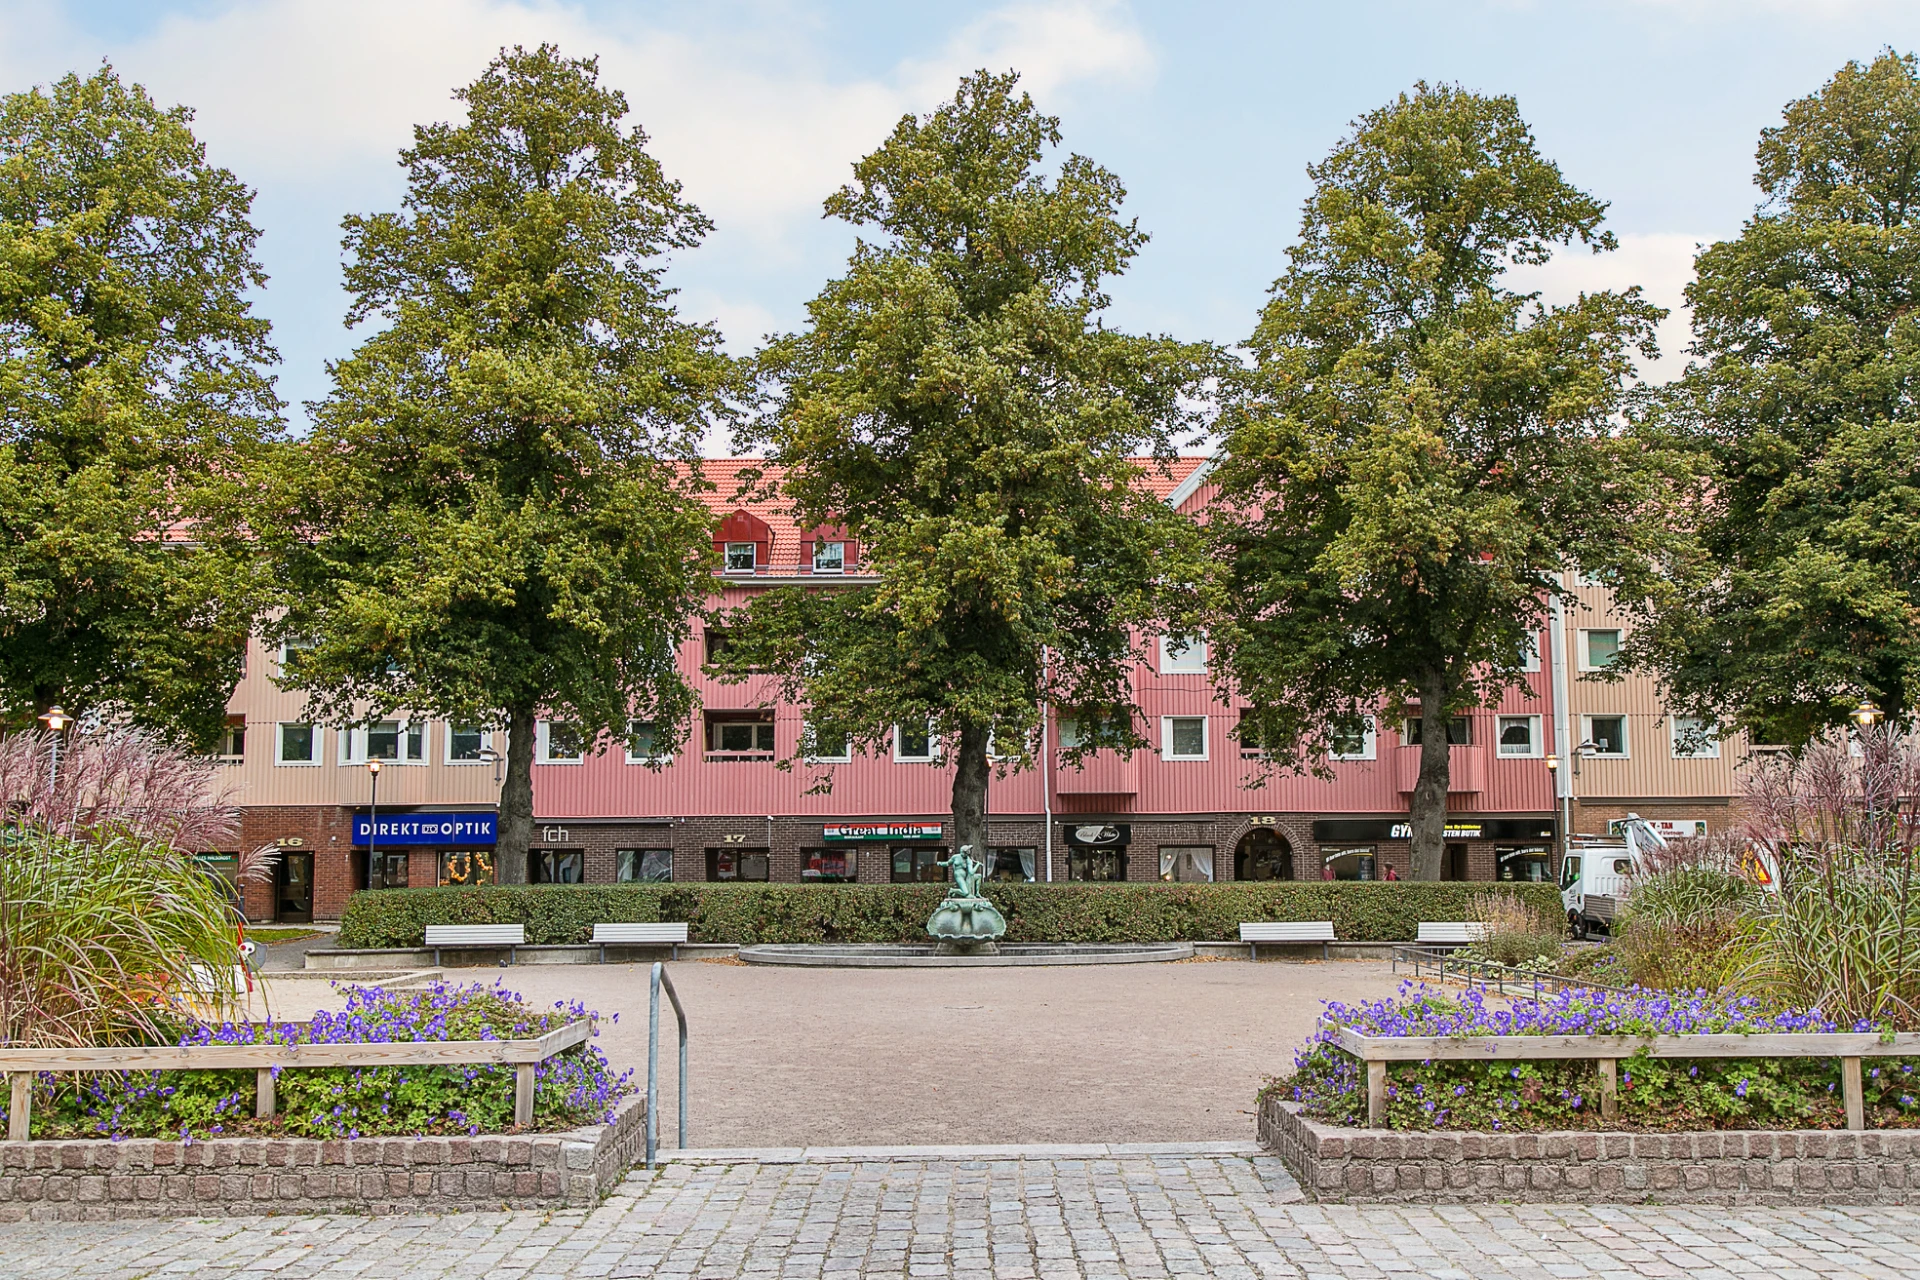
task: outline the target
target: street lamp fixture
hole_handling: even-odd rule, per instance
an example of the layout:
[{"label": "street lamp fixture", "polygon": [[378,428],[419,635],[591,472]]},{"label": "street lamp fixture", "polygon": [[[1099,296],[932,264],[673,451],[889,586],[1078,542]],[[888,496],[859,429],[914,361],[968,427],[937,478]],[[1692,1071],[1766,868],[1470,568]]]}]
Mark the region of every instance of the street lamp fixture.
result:
[{"label": "street lamp fixture", "polygon": [[52,736],[49,743],[50,763],[49,788],[57,784],[60,747],[61,740],[64,730],[73,722],[73,718],[58,704],[52,706],[38,717]]},{"label": "street lamp fixture", "polygon": [[1879,707],[1870,700],[1863,700],[1853,712],[1852,717],[1861,729],[1869,729],[1883,718],[1883,713]]},{"label": "street lamp fixture", "polygon": [[500,766],[503,760],[502,754],[494,749],[491,745],[481,747],[477,760],[483,764],[491,764],[494,768],[494,782],[497,786],[501,780]]},{"label": "street lamp fixture", "polygon": [[1560,765],[1559,758],[1555,755],[1548,755],[1545,760],[1545,765],[1550,775],[1557,775]]},{"label": "street lamp fixture", "polygon": [[1578,777],[1580,773],[1580,763],[1582,759],[1590,758],[1598,752],[1597,744],[1590,739],[1582,741],[1574,750],[1573,769],[1574,776]]}]

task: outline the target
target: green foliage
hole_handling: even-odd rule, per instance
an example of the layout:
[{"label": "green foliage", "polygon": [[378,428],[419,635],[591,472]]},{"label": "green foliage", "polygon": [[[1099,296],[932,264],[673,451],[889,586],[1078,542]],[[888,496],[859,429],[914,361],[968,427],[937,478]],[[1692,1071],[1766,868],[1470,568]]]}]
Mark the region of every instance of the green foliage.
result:
[{"label": "green foliage", "polygon": [[1629,657],[1661,673],[1677,711],[1728,717],[1761,741],[1798,743],[1841,724],[1864,695],[1899,722],[1920,706],[1920,422],[1913,408],[1920,386],[1920,165],[1920,61],[1888,51],[1866,66],[1850,62],[1819,93],[1788,105],[1781,124],[1762,133],[1755,179],[1767,200],[1738,236],[1702,251],[1688,293],[1699,360],[1663,400],[1654,423],[1705,459],[1690,520],[1700,539],[1692,559],[1675,559],[1675,595],[1631,637]]},{"label": "green foliage", "polygon": [[681,321],[661,280],[660,255],[694,246],[709,226],[646,152],[644,132],[623,126],[625,97],[599,85],[595,62],[568,60],[546,47],[504,52],[465,90],[466,122],[419,127],[403,159],[409,178],[404,212],[347,218],[349,324],[379,319],[384,327],[333,368],[334,391],[315,408],[315,429],[283,470],[283,509],[269,524],[285,611],[269,629],[272,637],[315,642],[281,679],[307,694],[311,715],[349,724],[402,709],[510,729],[499,864],[507,877],[522,875],[531,826],[531,764],[537,715],[573,723],[589,741],[624,740],[629,717],[653,721],[658,743],[678,743],[694,700],[675,657],[710,586],[711,519],[697,497],[696,442],[734,374],[714,328]]},{"label": "green foliage", "polygon": [[1712,865],[1681,865],[1636,879],[1614,928],[1614,948],[1635,984],[1657,990],[1719,990],[1737,984],[1752,949],[1750,917],[1765,905],[1766,894],[1750,881],[1733,872]]},{"label": "green foliage", "polygon": [[236,984],[236,919],[222,888],[191,856],[154,841],[117,833],[56,834],[34,827],[15,827],[0,842],[0,1043],[19,1047],[146,1043],[170,1036],[189,1012],[228,1017],[245,994]]},{"label": "green foliage", "polygon": [[1473,895],[1467,919],[1488,925],[1486,936],[1468,949],[1476,957],[1507,966],[1554,970],[1564,947],[1566,929],[1563,907],[1556,893],[1551,903],[1544,894],[1525,896],[1493,891]]},{"label": "green foliage", "polygon": [[[251,194],[229,171],[207,164],[186,108],[163,109],[107,66],[84,80],[71,74],[47,87],[0,98],[0,722],[24,719],[57,701],[72,713],[101,709],[205,748],[220,733],[228,693],[238,680],[251,621],[250,556],[237,547],[235,516],[246,473],[276,436],[279,407],[266,368],[276,361],[266,321],[251,315],[247,293],[266,282],[252,254],[259,233],[249,221]],[[192,528],[192,545],[174,534]]]},{"label": "green foliage", "polygon": [[[628,885],[457,887],[361,892],[350,898],[337,941],[345,948],[421,947],[427,924],[522,923],[530,944],[588,943],[594,923],[686,921],[692,941],[724,943],[909,943],[926,941],[925,924],[946,890],[940,885],[867,886],[636,884]],[[1130,884],[1054,885],[993,882],[984,891],[1008,920],[1008,942],[1091,943],[1235,940],[1241,922],[1332,920],[1341,941],[1411,941],[1421,921],[1466,919],[1478,894],[1510,895],[1543,911],[1558,911],[1558,891],[1551,885],[1490,886],[1459,883],[1252,882],[1199,885]]]},{"label": "green foliage", "polygon": [[1393,716],[1417,698],[1427,746],[1412,804],[1416,877],[1438,879],[1447,778],[1443,717],[1490,703],[1522,682],[1523,655],[1567,569],[1577,564],[1637,585],[1661,536],[1662,454],[1620,437],[1615,425],[1637,349],[1651,358],[1653,327],[1663,314],[1634,291],[1592,293],[1555,308],[1502,286],[1506,266],[1544,262],[1562,244],[1612,249],[1601,202],[1571,186],[1539,151],[1513,100],[1424,85],[1358,120],[1352,135],[1316,166],[1298,243],[1249,344],[1257,360],[1226,411],[1221,503],[1211,524],[1222,569],[1211,607],[1214,647],[1237,691],[1253,704],[1251,723],[1275,768],[1322,768],[1332,743],[1382,706]]},{"label": "green foliage", "polygon": [[1755,922],[1741,982],[1778,1000],[1819,1008],[1833,1018],[1920,1031],[1920,851],[1908,850],[1898,857],[1870,857],[1855,851],[1837,851],[1824,856],[1790,856],[1783,874],[1788,890],[1766,901]]},{"label": "green foliage", "polygon": [[845,525],[881,582],[824,592],[768,591],[728,619],[730,672],[773,672],[785,696],[806,705],[820,738],[887,749],[892,726],[930,723],[956,765],[956,843],[983,846],[988,737],[1003,755],[1030,760],[1041,702],[1125,725],[1124,743],[1139,746],[1129,683],[1136,633],[1162,615],[1158,590],[1193,543],[1190,526],[1137,483],[1175,453],[1175,433],[1198,422],[1187,399],[1218,364],[1212,348],[1120,333],[1104,325],[1102,281],[1123,271],[1146,237],[1117,213],[1125,191],[1116,177],[1082,156],[1067,155],[1052,178],[1041,167],[1061,135],[1009,76],[979,73],[963,81],[955,98],[925,118],[903,117],[886,143],[855,166],[853,182],[829,198],[826,211],[878,236],[857,246],[846,271],[809,304],[809,328],[775,342],[763,356],[771,407],[742,437],[765,452],[803,525]]}]

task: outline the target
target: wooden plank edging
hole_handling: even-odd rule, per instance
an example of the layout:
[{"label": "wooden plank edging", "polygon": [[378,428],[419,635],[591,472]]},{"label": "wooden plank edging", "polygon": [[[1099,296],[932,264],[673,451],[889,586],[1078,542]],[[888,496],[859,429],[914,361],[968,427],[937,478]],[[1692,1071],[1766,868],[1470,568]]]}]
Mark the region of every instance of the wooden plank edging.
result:
[{"label": "wooden plank edging", "polygon": [[1898,1033],[1889,1039],[1877,1033],[1777,1033],[1706,1035],[1609,1036],[1456,1036],[1388,1037],[1368,1036],[1341,1025],[1331,1025],[1340,1048],[1363,1061],[1627,1059],[1643,1052],[1654,1058],[1692,1059],[1781,1057],[1791,1058],[1920,1056],[1920,1033]]}]

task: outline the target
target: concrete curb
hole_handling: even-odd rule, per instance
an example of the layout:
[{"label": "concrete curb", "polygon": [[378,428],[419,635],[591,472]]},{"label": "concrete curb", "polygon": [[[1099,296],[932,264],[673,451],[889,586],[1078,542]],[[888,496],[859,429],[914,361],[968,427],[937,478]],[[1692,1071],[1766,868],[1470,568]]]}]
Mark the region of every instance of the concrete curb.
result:
[{"label": "concrete curb", "polygon": [[1109,1159],[1155,1157],[1178,1158],[1273,1158],[1273,1153],[1252,1142],[1219,1141],[1151,1143],[947,1145],[923,1146],[841,1146],[829,1147],[693,1149],[658,1152],[659,1163],[716,1164],[795,1164],[911,1161],[1057,1159]]}]

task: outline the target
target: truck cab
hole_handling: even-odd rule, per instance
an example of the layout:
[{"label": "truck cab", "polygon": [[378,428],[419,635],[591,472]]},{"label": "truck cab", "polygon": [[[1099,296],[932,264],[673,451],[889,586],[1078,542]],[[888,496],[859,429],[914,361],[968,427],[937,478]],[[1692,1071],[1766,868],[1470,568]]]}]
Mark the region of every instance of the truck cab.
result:
[{"label": "truck cab", "polygon": [[1571,834],[1562,864],[1560,886],[1570,931],[1578,939],[1595,932],[1609,933],[1633,874],[1651,849],[1666,847],[1666,840],[1636,814],[1629,814],[1618,835]]}]

